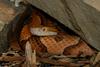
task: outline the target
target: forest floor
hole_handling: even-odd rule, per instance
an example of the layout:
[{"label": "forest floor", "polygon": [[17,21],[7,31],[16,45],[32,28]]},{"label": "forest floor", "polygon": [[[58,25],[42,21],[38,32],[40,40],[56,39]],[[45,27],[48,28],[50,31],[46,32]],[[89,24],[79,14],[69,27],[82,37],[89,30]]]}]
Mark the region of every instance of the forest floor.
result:
[{"label": "forest floor", "polygon": [[20,10],[22,9],[18,9],[21,7],[17,7],[17,9],[14,5],[14,3],[13,3],[8,0],[0,0],[0,32],[6,23],[7,24],[13,20],[16,15],[18,15],[21,11]]}]

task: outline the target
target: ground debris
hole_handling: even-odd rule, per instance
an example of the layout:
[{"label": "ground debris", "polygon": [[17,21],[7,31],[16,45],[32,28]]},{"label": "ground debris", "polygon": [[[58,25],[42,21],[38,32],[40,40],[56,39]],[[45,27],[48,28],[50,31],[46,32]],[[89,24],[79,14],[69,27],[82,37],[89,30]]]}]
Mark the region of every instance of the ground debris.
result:
[{"label": "ground debris", "polygon": [[100,52],[98,52],[96,56],[94,61],[93,62],[94,65],[99,62],[100,62]]}]

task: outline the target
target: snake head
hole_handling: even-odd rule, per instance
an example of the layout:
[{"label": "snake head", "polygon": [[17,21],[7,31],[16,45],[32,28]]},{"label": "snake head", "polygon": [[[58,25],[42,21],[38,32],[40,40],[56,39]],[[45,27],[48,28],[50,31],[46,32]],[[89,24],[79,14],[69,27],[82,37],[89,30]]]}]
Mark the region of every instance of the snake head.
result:
[{"label": "snake head", "polygon": [[57,35],[57,29],[50,27],[37,27],[33,28],[30,28],[30,32],[34,35],[41,36],[48,36],[53,35]]}]

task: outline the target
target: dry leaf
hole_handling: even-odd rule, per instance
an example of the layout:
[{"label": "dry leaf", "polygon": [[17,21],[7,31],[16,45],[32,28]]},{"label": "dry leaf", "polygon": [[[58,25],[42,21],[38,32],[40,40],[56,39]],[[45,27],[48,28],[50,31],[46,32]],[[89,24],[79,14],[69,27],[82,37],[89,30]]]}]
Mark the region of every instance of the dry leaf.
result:
[{"label": "dry leaf", "polygon": [[13,61],[22,62],[25,58],[24,57],[19,55],[18,53],[15,53],[11,51],[6,53],[5,54],[4,52],[0,58],[0,61],[4,61],[15,62]]},{"label": "dry leaf", "polygon": [[61,66],[62,65],[68,67],[80,67],[80,64],[78,64],[67,62],[63,62],[51,59],[47,58],[39,58],[38,56],[37,60],[39,60],[41,62],[50,64],[55,65],[59,66],[57,65]]},{"label": "dry leaf", "polygon": [[84,66],[82,67],[90,67],[90,65],[88,64]]},{"label": "dry leaf", "polygon": [[2,59],[2,61],[11,61],[9,62],[17,61],[20,62],[18,61],[23,61],[24,59],[24,57],[18,56],[4,56]]},{"label": "dry leaf", "polygon": [[100,53],[99,51],[93,63],[95,66],[96,63],[100,61]]}]

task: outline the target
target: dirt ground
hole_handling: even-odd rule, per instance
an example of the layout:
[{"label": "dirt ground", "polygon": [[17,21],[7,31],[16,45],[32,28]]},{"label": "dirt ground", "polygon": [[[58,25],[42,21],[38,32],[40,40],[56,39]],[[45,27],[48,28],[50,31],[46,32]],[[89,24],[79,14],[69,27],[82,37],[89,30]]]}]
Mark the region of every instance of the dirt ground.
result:
[{"label": "dirt ground", "polygon": [[1,31],[4,25],[9,23],[9,21],[10,23],[12,19],[13,20],[15,16],[21,12],[20,10],[22,9],[18,9],[21,7],[16,8],[14,5],[14,3],[9,1],[10,0],[0,0],[0,31]]}]

